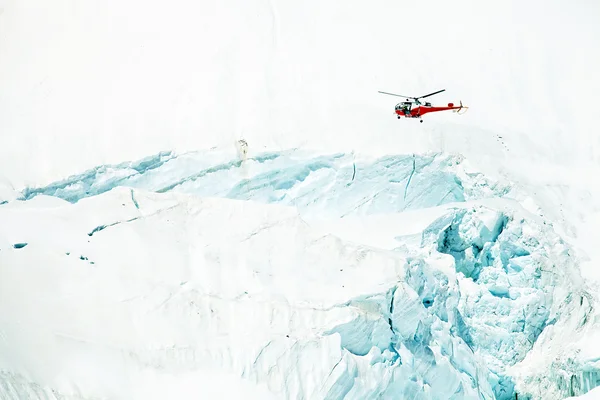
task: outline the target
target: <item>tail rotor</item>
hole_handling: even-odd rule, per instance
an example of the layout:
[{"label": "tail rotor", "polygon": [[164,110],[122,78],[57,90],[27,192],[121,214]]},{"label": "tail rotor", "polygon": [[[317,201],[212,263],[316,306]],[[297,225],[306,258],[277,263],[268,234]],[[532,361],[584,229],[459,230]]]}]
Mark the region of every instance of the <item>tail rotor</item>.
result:
[{"label": "tail rotor", "polygon": [[[462,101],[460,101],[460,107],[457,109],[452,111],[454,112],[460,115],[461,115],[467,112],[469,107],[467,106],[463,106]],[[463,110],[465,111],[462,111]]]}]

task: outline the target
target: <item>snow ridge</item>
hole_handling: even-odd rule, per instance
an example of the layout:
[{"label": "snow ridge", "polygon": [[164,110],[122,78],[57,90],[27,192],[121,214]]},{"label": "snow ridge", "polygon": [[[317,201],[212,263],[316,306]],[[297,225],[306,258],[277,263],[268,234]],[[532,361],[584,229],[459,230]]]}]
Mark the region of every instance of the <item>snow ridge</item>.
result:
[{"label": "snow ridge", "polygon": [[[377,212],[397,212],[405,210],[430,207],[452,202],[484,197],[502,197],[510,192],[512,186],[506,182],[496,182],[477,172],[470,172],[462,157],[437,153],[422,155],[391,155],[374,159],[355,160],[354,155],[342,153],[318,156],[295,150],[261,153],[243,162],[226,152],[195,152],[178,155],[171,152],[163,152],[136,162],[95,168],[84,173],[44,187],[23,189],[22,199],[30,199],[40,194],[59,197],[71,202],[108,191],[115,187],[120,186],[151,190],[159,193],[174,192],[293,205],[303,211],[312,212],[318,209],[329,215],[367,214]],[[335,203],[327,196],[330,191],[340,192]],[[411,191],[406,190],[413,179]],[[404,202],[397,201],[400,196]]]}]

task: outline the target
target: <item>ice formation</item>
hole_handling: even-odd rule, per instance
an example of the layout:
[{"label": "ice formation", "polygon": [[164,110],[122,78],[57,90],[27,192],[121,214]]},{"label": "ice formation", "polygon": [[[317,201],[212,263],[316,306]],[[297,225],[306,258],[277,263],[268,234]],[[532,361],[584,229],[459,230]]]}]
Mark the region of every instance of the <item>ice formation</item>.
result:
[{"label": "ice formation", "polygon": [[[521,207],[515,187],[473,171],[462,158],[442,154],[390,156],[364,160],[348,154],[318,155],[297,151],[259,154],[244,160],[217,151],[184,154],[164,153],[137,162],[101,167],[44,187],[30,188],[0,207],[0,247],[4,352],[2,396],[43,398],[42,394],[84,399],[105,396],[142,396],[142,376],[173,379],[214,369],[235,377],[235,386],[253,383],[277,398],[363,399],[367,398],[488,399],[538,398],[540,385],[555,397],[582,394],[597,385],[593,365],[584,360],[527,368],[540,340],[553,341],[552,328],[585,313],[579,325],[589,327],[590,304],[569,247],[543,218]],[[58,377],[39,366],[44,363],[57,366]],[[102,371],[109,383],[100,387],[94,377]],[[35,343],[45,343],[42,353],[36,353]],[[206,394],[207,386],[190,389]],[[550,379],[548,373],[571,378]]]}]

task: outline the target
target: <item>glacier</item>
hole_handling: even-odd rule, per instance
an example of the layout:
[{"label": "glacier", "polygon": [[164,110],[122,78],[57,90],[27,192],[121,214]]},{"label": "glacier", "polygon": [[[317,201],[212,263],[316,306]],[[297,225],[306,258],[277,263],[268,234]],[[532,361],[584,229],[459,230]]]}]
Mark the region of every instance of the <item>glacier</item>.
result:
[{"label": "glacier", "polygon": [[[600,396],[598,229],[600,222],[600,114],[595,111],[600,84],[599,2],[434,0],[426,4],[383,0],[375,2],[286,2],[271,0],[147,1],[0,0],[0,398],[65,400],[198,398],[317,399],[537,399],[592,398]],[[434,113],[421,124],[394,118],[394,100],[378,90],[415,95],[447,89],[431,99],[433,104],[462,103],[469,107],[467,114]],[[242,139],[249,145],[241,158],[237,147]]]},{"label": "glacier", "polygon": [[[159,398],[160,389],[152,393],[141,381],[185,383],[189,393],[207,394],[212,385],[193,385],[194,379],[210,380],[212,370],[229,377],[231,388],[252,384],[244,393],[262,398],[366,399],[371,398],[471,399],[558,398],[585,393],[599,384],[593,360],[558,358],[550,365],[528,360],[545,340],[552,341],[552,328],[578,318],[578,328],[591,329],[593,296],[587,292],[571,249],[544,217],[522,207],[518,187],[505,180],[492,178],[475,170],[463,156],[439,153],[367,157],[347,153],[322,154],[295,150],[260,153],[243,160],[226,151],[165,152],[136,161],[98,167],[42,187],[30,187],[0,207],[0,291],[2,298],[2,398]],[[102,386],[94,377],[103,376]],[[55,365],[50,372],[43,365]]]}]

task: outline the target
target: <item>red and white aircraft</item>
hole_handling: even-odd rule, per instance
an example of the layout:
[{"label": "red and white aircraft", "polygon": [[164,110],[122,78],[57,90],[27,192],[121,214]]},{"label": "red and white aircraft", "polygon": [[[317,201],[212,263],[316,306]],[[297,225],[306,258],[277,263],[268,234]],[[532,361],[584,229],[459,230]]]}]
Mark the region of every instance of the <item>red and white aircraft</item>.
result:
[{"label": "red and white aircraft", "polygon": [[[443,89],[420,97],[413,97],[379,91],[379,93],[406,98],[406,101],[399,103],[395,106],[395,112],[399,120],[401,117],[410,118],[419,118],[421,123],[423,123],[422,116],[427,113],[449,110],[453,110],[461,115],[460,111],[464,109],[466,113],[467,107],[462,105],[462,101],[460,102],[460,106],[456,106],[452,103],[450,103],[446,106],[433,106],[428,101],[423,104],[418,100],[446,91]],[[416,108],[412,106],[416,104]],[[415,101],[410,101],[411,98]]]}]

